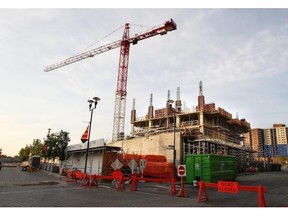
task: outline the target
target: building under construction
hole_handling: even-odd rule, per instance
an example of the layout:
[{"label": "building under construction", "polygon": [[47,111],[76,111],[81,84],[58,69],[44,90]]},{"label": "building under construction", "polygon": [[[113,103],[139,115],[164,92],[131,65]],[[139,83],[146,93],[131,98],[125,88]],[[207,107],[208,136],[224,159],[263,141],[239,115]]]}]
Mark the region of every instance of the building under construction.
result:
[{"label": "building under construction", "polygon": [[175,165],[184,164],[185,154],[212,154],[231,155],[236,156],[238,164],[239,171],[249,164],[250,160],[253,160],[252,155],[253,152],[251,147],[245,144],[243,134],[247,132],[250,128],[250,124],[244,119],[232,118],[231,114],[220,107],[216,108],[214,103],[206,104],[202,86],[202,82],[200,82],[199,88],[198,105],[193,109],[187,109],[182,107],[182,103],[180,99],[180,87],[177,88],[177,98],[175,102],[171,100],[169,90],[165,108],[154,110],[153,103],[153,95],[151,94],[147,115],[143,117],[136,117],[135,100],[133,102],[133,108],[131,112],[131,135],[118,141],[111,143],[110,145],[122,147],[124,152],[132,154],[153,154],[164,155],[169,161],[174,161]]}]

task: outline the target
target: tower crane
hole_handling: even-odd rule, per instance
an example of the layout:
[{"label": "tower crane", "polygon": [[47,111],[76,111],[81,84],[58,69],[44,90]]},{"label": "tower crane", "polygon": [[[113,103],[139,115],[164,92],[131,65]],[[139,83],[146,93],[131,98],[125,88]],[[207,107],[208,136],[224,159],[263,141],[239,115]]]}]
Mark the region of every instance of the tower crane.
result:
[{"label": "tower crane", "polygon": [[129,36],[130,23],[125,24],[123,35],[121,40],[116,41],[82,53],[75,55],[64,60],[46,67],[43,71],[48,72],[59,68],[85,59],[108,51],[116,48],[120,47],[120,54],[118,70],[117,86],[116,90],[115,99],[114,115],[113,128],[112,141],[116,141],[123,138],[124,134],[125,117],[126,101],[126,97],[127,93],[126,89],[127,85],[128,65],[129,58],[130,44],[136,45],[139,41],[158,35],[164,35],[168,33],[166,32],[172,31],[177,29],[176,23],[171,19],[167,21],[162,25],[154,27],[149,30],[142,33],[136,34],[132,37]]}]

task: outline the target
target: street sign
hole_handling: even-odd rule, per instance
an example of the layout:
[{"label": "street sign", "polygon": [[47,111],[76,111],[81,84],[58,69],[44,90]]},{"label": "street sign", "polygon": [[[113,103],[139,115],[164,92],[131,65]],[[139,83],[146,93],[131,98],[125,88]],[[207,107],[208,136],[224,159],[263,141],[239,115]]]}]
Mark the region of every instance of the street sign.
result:
[{"label": "street sign", "polygon": [[117,158],[111,165],[111,167],[115,170],[121,169],[123,165]]},{"label": "street sign", "polygon": [[170,150],[173,150],[174,149],[174,145],[168,145],[166,148]]},{"label": "street sign", "polygon": [[179,177],[186,176],[186,165],[178,165],[178,172],[177,172]]},{"label": "street sign", "polygon": [[128,163],[128,165],[130,168],[132,173],[134,173],[135,169],[138,165],[136,161],[133,159]]},{"label": "street sign", "polygon": [[217,185],[218,191],[219,192],[234,193],[238,193],[238,182],[226,181],[218,181]]},{"label": "street sign", "polygon": [[146,168],[146,159],[140,159],[140,168],[142,169]]}]

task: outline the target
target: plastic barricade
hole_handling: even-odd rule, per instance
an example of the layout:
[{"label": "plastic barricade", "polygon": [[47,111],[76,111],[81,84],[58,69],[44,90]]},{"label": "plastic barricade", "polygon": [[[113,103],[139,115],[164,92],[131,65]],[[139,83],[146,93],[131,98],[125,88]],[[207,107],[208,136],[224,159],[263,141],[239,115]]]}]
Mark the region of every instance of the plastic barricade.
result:
[{"label": "plastic barricade", "polygon": [[[238,183],[236,182],[230,182],[218,181],[218,183],[213,183],[201,181],[199,183],[198,181],[198,186],[200,186],[198,193],[197,200],[199,202],[208,200],[208,194],[206,188],[206,187],[217,188],[219,192],[236,193],[238,193],[238,190],[249,191],[258,193],[258,207],[266,207],[266,202],[264,196],[264,192],[266,192],[266,187],[260,186],[262,185],[254,186],[250,186],[238,185]],[[226,183],[226,187],[225,185]],[[204,198],[203,196],[204,194]]]}]

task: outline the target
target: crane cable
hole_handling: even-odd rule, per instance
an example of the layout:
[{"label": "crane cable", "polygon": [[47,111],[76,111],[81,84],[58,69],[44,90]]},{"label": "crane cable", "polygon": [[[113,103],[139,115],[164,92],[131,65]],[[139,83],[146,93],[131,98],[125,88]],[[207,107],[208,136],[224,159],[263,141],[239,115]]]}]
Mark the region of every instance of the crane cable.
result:
[{"label": "crane cable", "polygon": [[[83,52],[89,48],[93,46],[106,38],[111,35],[118,31],[124,27],[124,25],[121,26],[117,29],[108,34],[102,38],[98,40],[82,50],[83,51],[80,51],[76,54],[74,55],[77,55]],[[143,28],[148,28],[152,26],[148,26],[139,24],[129,24],[131,25]]]},{"label": "crane cable", "polygon": [[85,48],[81,51],[76,54],[77,55],[83,52],[89,48],[93,46],[97,43],[98,43],[114,33],[118,31],[125,26],[123,24],[122,26],[108,34],[102,38],[93,43],[87,47]]}]

